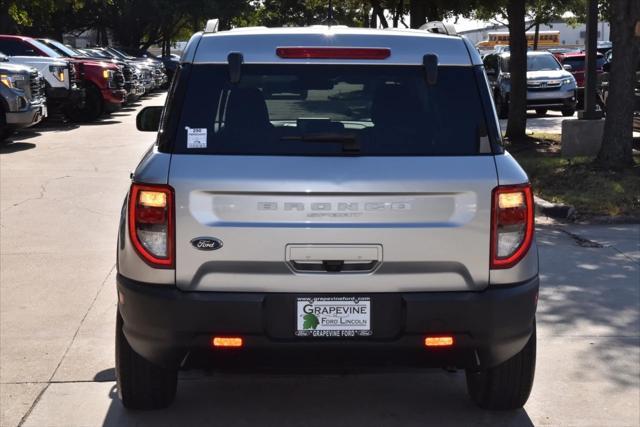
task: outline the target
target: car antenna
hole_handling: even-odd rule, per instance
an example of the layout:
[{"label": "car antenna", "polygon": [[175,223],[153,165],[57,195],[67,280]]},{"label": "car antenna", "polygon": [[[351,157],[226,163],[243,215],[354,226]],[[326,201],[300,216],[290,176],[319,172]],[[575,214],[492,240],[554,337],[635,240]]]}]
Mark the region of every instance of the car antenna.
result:
[{"label": "car antenna", "polygon": [[323,23],[329,27],[338,23],[334,21],[333,15],[333,2],[332,0],[328,0],[328,2],[327,17]]}]

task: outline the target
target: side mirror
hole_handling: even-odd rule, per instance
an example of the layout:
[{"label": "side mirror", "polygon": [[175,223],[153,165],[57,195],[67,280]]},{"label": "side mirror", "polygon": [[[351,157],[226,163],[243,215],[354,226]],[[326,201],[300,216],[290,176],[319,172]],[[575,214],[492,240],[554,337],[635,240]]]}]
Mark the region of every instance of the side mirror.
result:
[{"label": "side mirror", "polygon": [[488,68],[484,71],[486,71],[487,76],[496,76],[497,74],[496,70],[492,68]]},{"label": "side mirror", "polygon": [[149,106],[144,108],[137,114],[136,121],[136,126],[139,131],[151,131],[153,132],[158,131],[160,124],[160,120],[163,109],[163,106]]},{"label": "side mirror", "polygon": [[572,66],[568,64],[564,64],[563,66],[564,70],[569,71],[567,72],[571,72],[573,68],[572,67]]}]

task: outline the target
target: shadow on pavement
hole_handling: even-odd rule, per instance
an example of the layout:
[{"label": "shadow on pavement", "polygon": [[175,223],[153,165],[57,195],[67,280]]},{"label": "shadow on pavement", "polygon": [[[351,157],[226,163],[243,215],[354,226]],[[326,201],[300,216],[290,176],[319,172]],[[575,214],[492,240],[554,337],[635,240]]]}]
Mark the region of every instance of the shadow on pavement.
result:
[{"label": "shadow on pavement", "polygon": [[0,154],[8,154],[27,150],[35,148],[36,146],[35,144],[28,142],[18,142],[14,140],[12,141],[3,142],[0,146]]},{"label": "shadow on pavement", "polygon": [[414,426],[439,425],[534,426],[525,410],[501,412],[489,412],[476,408],[467,396],[463,372],[448,374],[443,371],[427,371],[422,373],[402,374],[330,375],[272,375],[216,374],[207,377],[183,378],[179,381],[177,398],[172,406],[164,410],[143,412],[126,410],[119,400],[115,386],[110,389],[109,396],[112,400],[103,426],[158,426],[181,425],[237,426],[323,426]]},{"label": "shadow on pavement", "polygon": [[[640,264],[613,247],[582,247],[557,229],[544,229],[538,231],[538,244],[553,247],[541,252],[540,269],[540,303],[537,316],[539,325],[553,331],[554,336],[570,337],[574,336],[593,337],[589,349],[577,362],[577,372],[581,372],[581,380],[598,375],[608,379],[611,388],[619,390],[627,388],[631,390],[637,386],[637,378],[632,374],[638,370],[637,348],[640,340]],[[629,233],[638,233],[638,224],[627,227]],[[613,229],[621,226],[609,226]]]},{"label": "shadow on pavement", "polygon": [[99,372],[94,376],[93,381],[98,382],[109,382],[116,381],[115,368],[110,368]]},{"label": "shadow on pavement", "polygon": [[121,123],[121,121],[113,119],[108,116],[99,119],[95,121],[83,123],[82,122],[82,126],[98,126],[114,124]]}]

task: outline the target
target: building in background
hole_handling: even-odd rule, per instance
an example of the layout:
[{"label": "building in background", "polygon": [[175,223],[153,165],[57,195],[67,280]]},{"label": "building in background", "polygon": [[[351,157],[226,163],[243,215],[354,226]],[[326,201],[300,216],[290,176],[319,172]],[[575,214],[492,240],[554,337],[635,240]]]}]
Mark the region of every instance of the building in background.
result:
[{"label": "building in background", "polygon": [[[567,23],[564,20],[560,19],[546,24],[541,24],[539,30],[542,31],[559,31],[559,46],[573,47],[584,46],[586,38],[586,24],[580,24],[573,26]],[[457,28],[458,33],[467,37],[474,45],[480,42],[489,40],[489,32],[508,32],[508,28],[504,25],[477,21],[469,21]],[[609,22],[599,22],[598,27],[598,41],[608,41],[610,36]],[[533,31],[532,27],[529,31]]]}]

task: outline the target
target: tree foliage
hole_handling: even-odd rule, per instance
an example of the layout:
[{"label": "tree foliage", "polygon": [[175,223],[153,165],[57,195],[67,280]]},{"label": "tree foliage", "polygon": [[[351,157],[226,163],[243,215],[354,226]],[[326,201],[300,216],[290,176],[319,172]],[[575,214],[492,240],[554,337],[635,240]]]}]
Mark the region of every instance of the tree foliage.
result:
[{"label": "tree foliage", "polygon": [[0,9],[9,11],[0,20],[0,32],[37,36],[49,36],[61,40],[63,33],[78,33],[91,28],[97,30],[98,38],[97,42],[105,43],[107,31],[111,33],[118,44],[129,47],[146,47],[164,40],[172,40],[178,37],[186,38],[193,32],[203,28],[206,17],[216,17],[220,19],[222,29],[230,27],[233,19],[238,16],[243,16],[253,9],[253,4],[246,0],[17,0],[0,0]]},{"label": "tree foliage", "polygon": [[[61,39],[64,33],[78,33],[90,28],[96,30],[98,43],[105,43],[109,33],[120,46],[145,48],[157,42],[167,46],[169,41],[188,38],[190,34],[203,28],[207,18],[216,17],[220,19],[220,28],[254,25],[277,26],[299,26],[326,23],[329,0],[0,0],[0,33],[46,36]],[[512,35],[511,64],[512,96],[506,135],[513,141],[525,139],[526,115],[526,43],[523,32],[560,17],[569,10],[575,14],[573,22],[584,22],[588,0],[333,0],[333,24],[370,27],[418,27],[427,21],[463,16],[506,23]],[[621,161],[621,152],[625,153],[624,165],[632,163],[628,125],[620,126],[613,115],[627,118],[633,101],[629,86],[633,84],[630,78],[639,59],[639,37],[632,34],[638,19],[640,0],[599,0],[600,15],[611,22],[611,33],[617,52],[612,71],[611,104],[605,132],[605,142],[598,161],[604,166]]]},{"label": "tree foliage", "polygon": [[[254,25],[262,25],[271,27],[282,26],[301,26],[319,24],[326,22],[328,15],[328,1],[324,0],[309,0],[305,1],[291,0],[265,0],[261,2],[254,3],[255,9],[253,16]],[[354,26],[362,26],[363,16],[365,8],[365,2],[358,0],[333,1],[333,19],[335,24]]]}]

